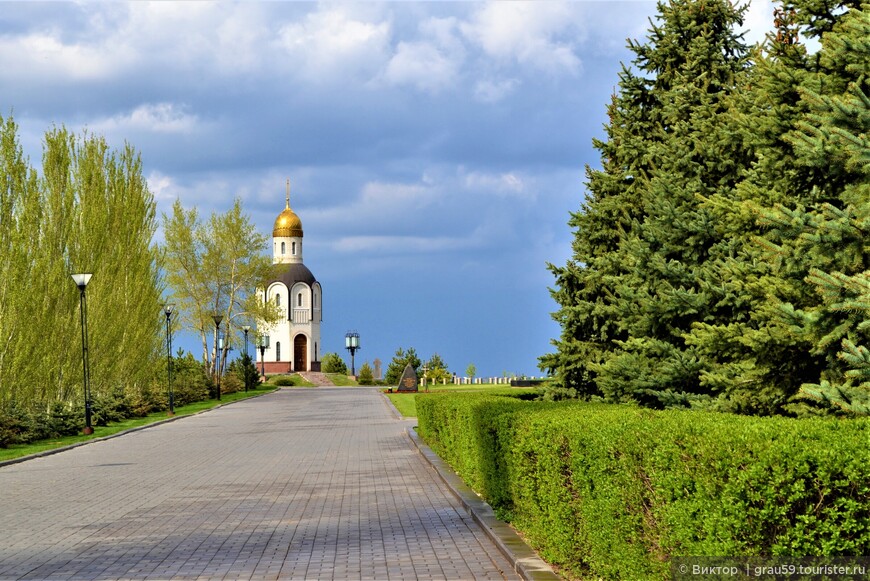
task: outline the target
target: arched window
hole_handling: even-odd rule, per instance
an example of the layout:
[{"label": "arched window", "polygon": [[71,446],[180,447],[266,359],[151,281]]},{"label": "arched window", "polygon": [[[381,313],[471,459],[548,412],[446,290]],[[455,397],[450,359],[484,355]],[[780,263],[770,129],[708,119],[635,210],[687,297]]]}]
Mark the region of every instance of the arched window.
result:
[{"label": "arched window", "polygon": [[300,291],[297,296],[297,305],[298,307],[302,307],[303,305],[303,295]]},{"label": "arched window", "polygon": [[292,242],[292,254],[295,255],[296,255],[296,242]]},{"label": "arched window", "polygon": [[281,305],[281,298],[280,294],[275,293],[275,303],[277,307],[280,307]]},{"label": "arched window", "polygon": [[[286,253],[286,243],[282,241],[281,244],[281,253],[282,255]],[[295,250],[294,253],[295,255]]]},{"label": "arched window", "polygon": [[280,361],[281,357],[281,346],[280,342],[276,342],[276,356],[275,354],[276,361]]}]

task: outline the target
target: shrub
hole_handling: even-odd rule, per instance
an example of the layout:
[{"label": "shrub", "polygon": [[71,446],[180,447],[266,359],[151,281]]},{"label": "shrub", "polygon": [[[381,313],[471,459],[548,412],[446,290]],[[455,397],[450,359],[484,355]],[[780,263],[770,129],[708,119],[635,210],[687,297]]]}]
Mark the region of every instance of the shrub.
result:
[{"label": "shrub", "polygon": [[296,385],[295,379],[290,376],[280,376],[273,379],[272,382],[277,386],[281,386],[283,387]]},{"label": "shrub", "polygon": [[374,381],[373,372],[370,365],[366,361],[362,366],[359,373],[358,380],[358,385],[374,385]]},{"label": "shrub", "polygon": [[759,418],[702,412],[644,410],[626,406],[583,403],[523,403],[489,395],[459,394],[416,398],[421,436],[503,515],[508,515],[546,559],[578,576],[611,579],[668,579],[670,561],[675,556],[738,555],[828,556],[869,554],[870,544],[870,420]]},{"label": "shrub", "polygon": [[3,411],[0,411],[0,447],[5,448],[13,444],[27,443],[35,437],[36,422],[30,413],[25,409],[13,403]]},{"label": "shrub", "polygon": [[321,362],[321,369],[323,373],[339,373],[345,375],[349,373],[346,365],[342,359],[340,358],[338,354],[329,352],[323,355]]},{"label": "shrub", "polygon": [[174,375],[172,384],[173,386],[174,400],[175,406],[182,406],[191,403],[208,399],[210,392],[210,383],[206,375],[201,368],[184,368]]},{"label": "shrub", "polygon": [[221,394],[227,394],[234,393],[244,389],[244,384],[237,374],[233,372],[225,373],[221,380]]},{"label": "shrub", "polygon": [[104,426],[111,422],[118,422],[133,416],[132,406],[132,402],[123,388],[114,388],[109,393],[96,394],[92,399],[91,405],[92,417],[92,424],[95,426]]},{"label": "shrub", "polygon": [[68,403],[58,402],[54,402],[49,408],[42,421],[43,431],[36,439],[53,438],[76,434],[81,430],[84,425],[84,411],[81,406],[75,406]]}]

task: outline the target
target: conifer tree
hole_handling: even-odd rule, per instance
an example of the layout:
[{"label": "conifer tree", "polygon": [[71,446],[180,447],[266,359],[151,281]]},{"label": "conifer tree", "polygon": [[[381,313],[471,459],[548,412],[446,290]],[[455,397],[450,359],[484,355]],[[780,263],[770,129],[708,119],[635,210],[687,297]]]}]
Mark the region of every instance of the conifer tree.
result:
[{"label": "conifer tree", "polygon": [[[616,308],[616,295],[620,280],[629,274],[619,252],[645,214],[640,196],[657,164],[652,154],[663,135],[660,119],[661,107],[649,81],[623,66],[617,91],[607,108],[609,123],[604,127],[607,140],[593,140],[594,146],[601,152],[602,170],[587,166],[587,198],[579,212],[572,214],[569,224],[575,231],[572,257],[565,266],[547,265],[556,277],[556,288],[550,292],[561,308],[552,316],[561,325],[561,338],[553,342],[557,350],[540,358],[541,367],[557,378],[556,390],[583,397],[600,394],[593,366],[606,360],[616,347],[616,341],[627,338],[625,329],[621,326]],[[630,40],[629,47],[638,52],[638,45]]]},{"label": "conifer tree", "polygon": [[[631,43],[642,79],[645,125],[633,126],[627,133],[638,138],[623,144],[611,129],[607,162],[600,180],[589,182],[594,196],[573,223],[579,226],[600,221],[603,231],[594,238],[578,228],[573,262],[556,276],[578,272],[568,281],[559,280],[563,293],[555,295],[564,308],[557,314],[575,323],[574,329],[563,324],[562,345],[580,349],[561,349],[557,359],[564,363],[584,358],[580,368],[589,374],[567,379],[577,385],[589,377],[607,399],[641,401],[655,406],[688,400],[686,395],[703,393],[699,378],[704,366],[684,337],[692,323],[729,315],[716,309],[721,299],[705,283],[701,266],[730,250],[700,200],[733,188],[746,157],[739,140],[730,135],[723,119],[729,93],[735,89],[747,66],[746,50],[734,28],[740,24],[742,11],[725,0],[676,0],[659,4],[659,21],[653,24],[647,44]],[[593,248],[585,238],[610,240]],[[600,338],[600,344],[589,347],[589,337]],[[637,115],[628,115],[628,124],[637,120]],[[589,266],[607,265],[595,272]]]},{"label": "conifer tree", "polygon": [[[813,184],[824,178],[822,174],[796,162],[797,155],[788,136],[795,132],[807,108],[800,96],[800,87],[813,67],[799,35],[797,13],[793,10],[778,9],[775,14],[776,30],[753,55],[753,66],[739,90],[732,94],[728,125],[750,153],[750,164],[735,190],[705,198],[704,205],[711,214],[722,239],[730,241],[729,250],[704,266],[706,281],[721,281],[711,286],[716,292],[723,315],[711,321],[696,321],[686,339],[704,363],[699,384],[718,396],[717,408],[744,413],[776,413],[782,411],[801,383],[818,371],[822,362],[809,355],[810,343],[794,334],[790,326],[779,314],[779,301],[802,301],[808,294],[805,283],[791,272],[779,249],[762,237],[766,229],[758,221],[759,213],[773,205],[805,203],[811,194]],[[794,357],[797,350],[807,356]]]},{"label": "conifer tree", "polygon": [[803,96],[810,109],[793,141],[805,164],[824,171],[827,179],[815,188],[816,203],[803,207],[781,207],[767,216],[780,238],[781,248],[792,255],[807,272],[805,279],[817,292],[816,301],[803,305],[783,304],[783,311],[799,334],[813,341],[813,354],[823,358],[826,365],[819,377],[802,388],[802,395],[806,398],[839,411],[865,414],[870,413],[870,360],[866,346],[870,329],[870,292],[867,275],[870,268],[870,248],[865,243],[870,229],[870,94],[870,4],[861,9],[852,7],[823,36],[818,73],[806,82]]}]

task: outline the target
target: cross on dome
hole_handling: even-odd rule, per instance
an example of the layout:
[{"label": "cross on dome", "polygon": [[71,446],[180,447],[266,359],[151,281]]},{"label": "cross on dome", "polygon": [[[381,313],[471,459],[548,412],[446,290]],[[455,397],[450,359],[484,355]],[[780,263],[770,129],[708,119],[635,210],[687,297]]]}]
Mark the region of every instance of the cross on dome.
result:
[{"label": "cross on dome", "polygon": [[297,214],[290,208],[290,180],[287,178],[286,187],[286,204],[285,208],[278,216],[274,224],[273,233],[273,237],[303,237],[303,231],[301,221]]}]

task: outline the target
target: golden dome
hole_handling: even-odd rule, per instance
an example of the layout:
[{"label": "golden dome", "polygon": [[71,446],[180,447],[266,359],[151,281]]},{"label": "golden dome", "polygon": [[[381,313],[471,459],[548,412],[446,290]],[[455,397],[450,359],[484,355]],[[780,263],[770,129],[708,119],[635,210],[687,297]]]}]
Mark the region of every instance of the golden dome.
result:
[{"label": "golden dome", "polygon": [[273,237],[303,237],[303,231],[301,221],[297,214],[290,209],[289,194],[289,179],[287,183],[286,208],[278,215],[274,224],[273,233]]},{"label": "golden dome", "polygon": [[290,209],[289,204],[278,216],[275,222],[273,230],[273,237],[302,237],[303,233],[301,221],[297,214]]}]

